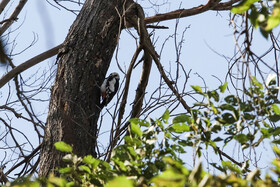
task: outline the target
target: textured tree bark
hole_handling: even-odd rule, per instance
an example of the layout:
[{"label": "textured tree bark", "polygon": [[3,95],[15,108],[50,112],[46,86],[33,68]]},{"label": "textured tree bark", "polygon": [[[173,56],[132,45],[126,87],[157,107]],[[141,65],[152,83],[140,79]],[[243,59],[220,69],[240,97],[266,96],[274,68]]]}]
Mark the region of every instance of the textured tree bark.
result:
[{"label": "textured tree bark", "polygon": [[90,154],[96,156],[95,148],[96,144],[97,121],[99,116],[100,94],[99,87],[104,79],[117,43],[120,30],[120,18],[116,10],[121,14],[123,11],[123,2],[132,3],[132,1],[124,0],[87,0],[73,24],[65,41],[62,49],[59,55],[60,56],[55,83],[52,89],[44,140],[42,147],[40,158],[39,176],[46,176],[57,167],[64,167],[61,159],[64,154],[55,150],[54,143],[58,141],[63,141],[74,146],[74,153],[82,156]]}]

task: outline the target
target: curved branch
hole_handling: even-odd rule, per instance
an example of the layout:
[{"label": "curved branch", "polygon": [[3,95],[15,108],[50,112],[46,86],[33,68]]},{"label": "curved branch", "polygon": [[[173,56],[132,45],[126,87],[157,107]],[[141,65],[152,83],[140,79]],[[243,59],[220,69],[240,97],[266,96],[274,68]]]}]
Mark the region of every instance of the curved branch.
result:
[{"label": "curved branch", "polygon": [[142,109],[143,101],[145,93],[146,88],[148,83],[151,69],[152,65],[152,57],[144,50],[144,61],[143,65],[141,78],[137,88],[136,91],[135,99],[134,100],[132,109],[131,118],[138,118],[140,113]]},{"label": "curved branch", "polygon": [[15,68],[10,71],[0,79],[0,88],[1,88],[14,77],[18,74],[35,65],[42,61],[47,59],[57,54],[59,49],[61,48],[62,44],[59,45],[49,50],[34,57],[28,60],[20,65],[15,67]]},{"label": "curved branch", "polygon": [[232,8],[233,4],[240,1],[241,0],[231,0],[227,2],[223,3],[218,3],[221,1],[219,0],[209,0],[207,4],[192,8],[188,9],[180,9],[166,13],[160,14],[158,14],[154,16],[145,18],[145,24],[150,24],[156,22],[164,21],[168,20],[181,18],[183,17],[187,17],[199,14],[205,12],[209,10],[229,10]]},{"label": "curved branch", "polygon": [[[128,22],[132,25],[137,25],[137,29],[140,36],[140,43],[143,47],[146,53],[147,52],[152,57],[155,62],[158,69],[162,77],[168,86],[178,99],[179,101],[183,106],[190,114],[191,110],[191,109],[187,104],[180,94],[173,85],[172,81],[170,81],[165,73],[163,68],[159,60],[159,55],[157,54],[150,38],[147,30],[145,26],[144,19],[145,17],[142,7],[138,4],[135,3],[135,6],[134,11],[137,11],[138,18],[134,19],[136,18],[129,16],[129,13],[126,18]],[[220,2],[216,0],[215,0],[211,0],[207,3],[214,6],[213,4]]]}]

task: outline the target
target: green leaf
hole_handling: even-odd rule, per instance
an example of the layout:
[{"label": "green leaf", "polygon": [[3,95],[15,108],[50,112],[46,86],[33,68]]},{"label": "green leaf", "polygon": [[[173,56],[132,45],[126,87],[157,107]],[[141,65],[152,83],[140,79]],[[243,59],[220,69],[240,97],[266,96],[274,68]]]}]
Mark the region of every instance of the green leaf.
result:
[{"label": "green leaf", "polygon": [[106,168],[106,170],[110,171],[111,169],[111,165],[107,162],[104,161],[100,163]]},{"label": "green leaf", "polygon": [[232,106],[237,106],[238,105],[238,101],[236,97],[237,96],[231,95],[230,95],[226,97],[225,98],[224,100],[229,104],[234,105]]},{"label": "green leaf", "polygon": [[219,100],[219,95],[217,91],[215,90],[211,91],[208,91],[207,93],[210,98],[212,98],[210,97],[214,98],[214,99],[217,103]]},{"label": "green leaf", "polygon": [[223,104],[219,107],[223,110],[235,111],[235,110],[234,106],[233,106],[229,104]]},{"label": "green leaf", "polygon": [[273,146],[273,151],[278,155],[276,156],[280,157],[280,150],[278,146],[274,145]]},{"label": "green leaf", "polygon": [[179,133],[185,132],[190,130],[190,127],[187,125],[183,123],[181,124],[174,124],[170,127],[170,131],[172,132]]},{"label": "green leaf", "polygon": [[51,174],[48,179],[49,182],[56,185],[57,186],[65,186],[67,182],[66,181],[66,180],[62,178],[56,177],[52,174]]},{"label": "green leaf", "polygon": [[[276,85],[276,81],[277,75],[275,74],[269,74],[266,79],[266,84],[265,82],[266,86],[271,86]],[[277,92],[278,94],[278,91]]]},{"label": "green leaf", "polygon": [[232,164],[231,161],[221,161],[223,166],[223,167],[227,168],[232,171],[237,173],[241,173],[241,172],[237,165],[236,164]]},{"label": "green leaf", "polygon": [[185,140],[181,140],[177,142],[179,143],[177,144],[184,146],[182,147],[192,146],[193,145],[191,141]]},{"label": "green leaf", "polygon": [[235,139],[242,144],[247,142],[248,141],[248,137],[244,134],[239,134],[235,136]]},{"label": "green leaf", "polygon": [[280,115],[272,115],[270,117],[269,115],[269,119],[273,122],[276,122],[280,120]]},{"label": "green leaf", "polygon": [[164,123],[168,123],[168,120],[170,116],[169,110],[167,108],[166,110],[162,116],[162,118],[164,122]]},{"label": "green leaf", "polygon": [[257,9],[253,4],[251,8],[251,13],[249,15],[250,22],[251,22],[255,29],[258,27],[258,19],[259,13]]},{"label": "green leaf", "polygon": [[199,86],[192,86],[194,85],[190,86],[197,92],[195,93],[199,93],[200,94],[205,95],[204,92],[203,92],[201,87]]},{"label": "green leaf", "polygon": [[112,159],[119,167],[122,171],[127,171],[127,169],[124,163],[125,162],[120,161],[119,158],[112,158]]},{"label": "green leaf", "polygon": [[72,171],[72,167],[64,167],[66,168],[61,168],[59,169],[59,173],[64,174],[73,172]]},{"label": "green leaf", "polygon": [[78,167],[80,168],[79,169],[83,171],[85,171],[90,174],[91,172],[90,168],[88,166],[82,165]]},{"label": "green leaf", "polygon": [[237,121],[234,116],[230,113],[226,113],[222,114],[223,119],[226,123],[231,124]]},{"label": "green leaf", "polygon": [[185,123],[183,122],[191,123],[191,117],[187,115],[183,114],[178,116],[177,116],[173,119],[172,123]]},{"label": "green leaf", "polygon": [[261,27],[260,26],[260,31],[263,36],[267,39],[269,34],[269,31],[267,31]]},{"label": "green leaf", "polygon": [[246,120],[252,120],[256,118],[256,115],[248,113],[244,113],[244,115],[243,115]]},{"label": "green leaf", "polygon": [[272,104],[271,106],[273,110],[276,115],[280,115],[280,110],[277,104]]},{"label": "green leaf", "polygon": [[67,187],[74,187],[75,186],[75,182],[73,181],[69,182],[64,186]]},{"label": "green leaf", "polygon": [[279,25],[280,21],[280,3],[278,2],[276,2],[273,9],[271,16],[268,18],[266,27],[265,28],[266,31],[270,31],[275,27]]},{"label": "green leaf", "polygon": [[220,123],[218,122],[217,121],[211,129],[211,132],[217,133],[217,132],[221,131],[222,128],[221,127]]},{"label": "green leaf", "polygon": [[139,124],[131,123],[131,127],[130,125],[131,129],[131,131],[136,134],[140,137],[144,134],[143,133],[138,125]]},{"label": "green leaf", "polygon": [[270,128],[269,131],[273,136],[276,136],[280,134],[280,127],[275,127],[277,128]]},{"label": "green leaf", "polygon": [[97,169],[98,164],[99,166],[100,160],[93,158],[92,155],[88,155],[83,158],[83,162],[92,166],[94,170],[96,167]]},{"label": "green leaf", "polygon": [[247,11],[251,6],[252,5],[256,2],[260,0],[243,0],[240,4],[235,7],[234,6],[231,10],[232,13],[237,14],[241,14]]},{"label": "green leaf", "polygon": [[150,126],[149,122],[148,122],[145,120],[144,120],[137,118],[132,118],[128,121],[131,123],[139,124],[141,126],[149,127]]},{"label": "green leaf", "polygon": [[272,141],[272,143],[277,144],[279,145],[280,143],[280,139],[276,139]]},{"label": "green leaf", "polygon": [[262,133],[264,138],[269,138],[270,136],[269,130],[265,128],[262,128],[260,129]]},{"label": "green leaf", "polygon": [[71,145],[64,143],[66,142],[61,141],[60,142],[56,142],[54,145],[57,150],[64,152],[68,152],[68,153],[72,152],[72,146],[69,146]]},{"label": "green leaf", "polygon": [[130,146],[126,148],[130,151],[129,152],[132,156],[136,156],[136,153],[133,147]]},{"label": "green leaf", "polygon": [[223,139],[219,137],[216,138],[212,141],[217,142],[224,140]]},{"label": "green leaf", "polygon": [[251,78],[251,82],[254,83],[252,84],[260,88],[261,89],[263,89],[263,87],[262,83],[259,82],[255,76],[252,76]]},{"label": "green leaf", "polygon": [[225,169],[222,167],[218,165],[216,164],[218,163],[210,163],[210,165],[211,165],[215,168],[222,172],[225,172]]},{"label": "green leaf", "polygon": [[124,176],[120,176],[118,177],[117,177],[107,183],[106,187],[133,187],[133,185],[132,181],[128,179]]},{"label": "green leaf", "polygon": [[166,186],[179,187],[184,186],[185,182],[185,176],[179,173],[177,173],[171,169],[166,169],[168,170],[164,171],[159,175],[158,175],[151,180],[151,182],[155,184],[155,186]]},{"label": "green leaf", "polygon": [[227,88],[228,83],[226,81],[223,85],[219,86],[220,92],[223,93],[224,93]]}]

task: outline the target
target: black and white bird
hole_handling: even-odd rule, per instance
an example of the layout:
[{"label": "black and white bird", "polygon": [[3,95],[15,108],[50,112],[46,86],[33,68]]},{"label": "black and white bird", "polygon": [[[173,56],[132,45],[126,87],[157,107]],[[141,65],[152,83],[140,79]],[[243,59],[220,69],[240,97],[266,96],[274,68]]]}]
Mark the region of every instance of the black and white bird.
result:
[{"label": "black and white bird", "polygon": [[118,89],[119,85],[119,80],[120,78],[118,73],[114,72],[113,72],[106,78],[105,79],[100,88],[101,92],[102,100],[101,107],[107,106],[107,105],[112,99],[116,93]]}]

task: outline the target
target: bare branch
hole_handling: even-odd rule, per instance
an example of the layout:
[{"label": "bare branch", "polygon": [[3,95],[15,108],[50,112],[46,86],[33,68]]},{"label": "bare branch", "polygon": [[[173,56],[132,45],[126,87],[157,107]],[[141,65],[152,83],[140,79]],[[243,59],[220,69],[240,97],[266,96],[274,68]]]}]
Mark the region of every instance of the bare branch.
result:
[{"label": "bare branch", "polygon": [[57,54],[59,49],[62,47],[62,44],[59,45],[47,51],[36,56],[16,67],[9,72],[0,79],[0,88],[1,88],[14,77],[18,74],[35,65],[42,61],[47,59]]},{"label": "bare branch", "polygon": [[29,155],[24,157],[24,159],[20,162],[18,163],[7,171],[5,174],[5,176],[8,176],[10,173],[23,164],[29,163],[27,162],[31,160],[29,159],[32,159],[36,154],[37,153],[38,153],[41,148],[42,144],[42,143],[38,145],[38,147],[33,150]]},{"label": "bare branch", "polygon": [[137,58],[139,54],[142,49],[141,47],[138,47],[132,59],[126,76],[126,80],[125,85],[124,92],[121,104],[120,103],[119,115],[118,120],[117,127],[120,126],[122,118],[123,118],[123,115],[125,111],[125,107],[127,100],[128,93],[130,80],[132,71],[133,68]]},{"label": "bare branch", "polygon": [[19,14],[24,6],[26,4],[27,0],[20,0],[17,6],[13,12],[10,16],[8,20],[10,20],[4,23],[6,24],[2,24],[4,25],[0,28],[0,36],[12,25],[14,21],[18,19],[19,18],[17,18]]},{"label": "bare branch", "polygon": [[[129,13],[127,18],[128,22],[132,25],[137,29],[140,36],[140,43],[144,48],[152,57],[155,62],[160,73],[166,83],[171,90],[176,96],[185,109],[190,113],[191,111],[190,107],[189,107],[185,101],[175,88],[174,89],[172,81],[170,81],[165,73],[163,68],[158,58],[159,56],[156,52],[154,47],[152,43],[147,30],[145,26],[144,19],[144,14],[143,10],[141,6],[135,3],[136,7],[134,8],[135,10],[136,8],[138,17],[137,18],[129,16]],[[212,1],[210,0],[207,4],[211,4],[211,8],[213,3],[216,3],[220,2],[216,0]]]},{"label": "bare branch", "polygon": [[145,24],[149,24],[151,23],[163,21],[180,18],[199,14],[205,12],[209,10],[212,10],[220,6],[218,6],[218,5],[222,6],[220,7],[226,6],[228,7],[230,3],[231,5],[236,2],[234,1],[230,1],[226,4],[224,3],[220,5],[219,2],[221,1],[219,0],[209,0],[207,4],[192,8],[188,9],[181,9],[177,10],[167,13],[162,14],[158,14],[154,16],[146,18],[145,20]]},{"label": "bare branch", "polygon": [[11,0],[2,0],[0,4],[0,14],[1,14],[6,6],[10,1]]},{"label": "bare branch", "polygon": [[7,176],[4,174],[2,168],[0,168],[0,183],[4,183],[4,184],[8,182]]},{"label": "bare branch", "polygon": [[107,161],[109,161],[111,156],[111,153],[114,147],[117,143],[121,133],[120,129],[121,125],[121,124],[125,110],[129,88],[130,80],[132,71],[137,58],[142,49],[140,46],[136,49],[136,50],[130,64],[128,71],[127,70],[125,85],[124,92],[120,106],[119,110],[117,126],[116,127],[115,133],[113,139],[110,144],[110,147],[108,147]]},{"label": "bare branch", "polygon": [[133,104],[131,116],[132,118],[139,117],[139,115],[142,109],[143,101],[145,93],[146,88],[149,80],[149,77],[152,65],[152,59],[150,55],[146,52],[144,50],[144,61],[143,65],[141,78],[137,88],[135,98]]}]

